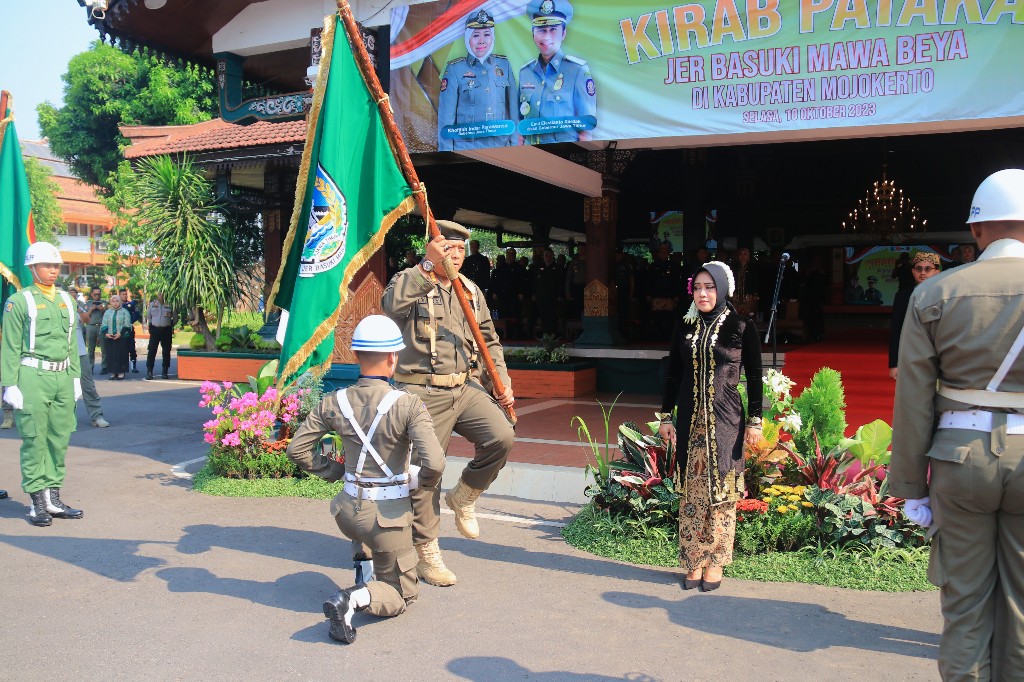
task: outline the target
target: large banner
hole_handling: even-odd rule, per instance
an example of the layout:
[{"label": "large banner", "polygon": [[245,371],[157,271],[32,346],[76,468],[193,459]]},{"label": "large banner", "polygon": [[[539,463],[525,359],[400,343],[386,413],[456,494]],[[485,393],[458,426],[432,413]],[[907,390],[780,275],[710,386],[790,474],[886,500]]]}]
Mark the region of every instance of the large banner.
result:
[{"label": "large banner", "polygon": [[400,7],[392,11],[391,101],[412,152],[570,141],[767,132],[973,119],[1024,115],[1024,1],[1014,0],[706,0],[677,5],[649,0],[580,0],[570,4],[569,0],[457,0]]},{"label": "large banner", "polygon": [[849,305],[882,305],[891,306],[899,286],[896,269],[903,258],[908,268],[911,257],[918,252],[935,253],[938,257],[943,269],[950,267],[954,263],[948,251],[953,247],[945,247],[930,245],[897,246],[845,247],[843,303]]}]

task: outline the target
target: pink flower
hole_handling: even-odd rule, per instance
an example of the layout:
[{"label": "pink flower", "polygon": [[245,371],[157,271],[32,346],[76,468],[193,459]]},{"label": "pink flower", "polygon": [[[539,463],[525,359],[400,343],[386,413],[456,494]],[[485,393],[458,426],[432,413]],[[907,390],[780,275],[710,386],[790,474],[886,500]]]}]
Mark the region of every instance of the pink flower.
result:
[{"label": "pink flower", "polygon": [[209,444],[213,444],[216,440],[216,438],[214,434],[210,433],[205,433],[204,438],[205,442]]},{"label": "pink flower", "polygon": [[286,423],[289,423],[292,419],[292,415],[285,413],[286,414],[282,415],[281,420]]},{"label": "pink flower", "polygon": [[218,420],[210,420],[204,423],[204,428],[209,429],[216,428],[219,422]]},{"label": "pink flower", "polygon": [[225,389],[229,389],[233,387],[233,383],[229,381],[225,381],[224,383],[223,381],[223,386]]},{"label": "pink flower", "polygon": [[687,283],[687,293],[692,296],[693,290],[693,277],[689,277]]},{"label": "pink flower", "polygon": [[219,415],[223,413],[225,409],[221,406],[215,406],[211,412],[215,415]]},{"label": "pink flower", "polygon": [[227,434],[222,438],[221,443],[226,446],[238,446],[241,444],[241,440],[237,432],[232,431]]}]

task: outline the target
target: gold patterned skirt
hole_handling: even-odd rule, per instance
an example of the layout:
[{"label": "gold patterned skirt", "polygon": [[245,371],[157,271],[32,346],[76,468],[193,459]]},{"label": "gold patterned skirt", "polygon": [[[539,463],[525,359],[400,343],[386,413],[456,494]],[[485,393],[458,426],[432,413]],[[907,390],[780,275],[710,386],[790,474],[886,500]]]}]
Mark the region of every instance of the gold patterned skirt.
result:
[{"label": "gold patterned skirt", "polygon": [[[732,563],[736,521],[736,496],[735,489],[725,496],[725,501],[712,502],[712,480],[717,478],[717,463],[711,460],[710,435],[706,429],[698,427],[691,430],[686,467],[681,482],[679,521],[679,565],[688,572],[709,566],[725,566]],[[706,423],[699,415],[694,424]],[[737,483],[733,477],[731,488]]]}]

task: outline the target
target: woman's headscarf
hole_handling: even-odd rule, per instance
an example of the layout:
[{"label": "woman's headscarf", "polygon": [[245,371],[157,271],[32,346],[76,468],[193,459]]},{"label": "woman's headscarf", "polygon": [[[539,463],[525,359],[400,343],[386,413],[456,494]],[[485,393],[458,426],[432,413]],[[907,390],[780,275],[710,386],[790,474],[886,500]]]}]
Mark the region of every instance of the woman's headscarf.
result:
[{"label": "woman's headscarf", "polygon": [[[735,293],[735,280],[731,268],[725,263],[718,261],[711,261],[706,263],[695,273],[694,278],[701,272],[706,272],[712,277],[716,288],[716,306],[710,311],[705,313],[698,310],[694,301],[683,320],[690,322],[695,322],[698,315],[707,322],[718,317],[727,307],[732,307],[728,299]],[[688,288],[692,295],[692,278]]]}]

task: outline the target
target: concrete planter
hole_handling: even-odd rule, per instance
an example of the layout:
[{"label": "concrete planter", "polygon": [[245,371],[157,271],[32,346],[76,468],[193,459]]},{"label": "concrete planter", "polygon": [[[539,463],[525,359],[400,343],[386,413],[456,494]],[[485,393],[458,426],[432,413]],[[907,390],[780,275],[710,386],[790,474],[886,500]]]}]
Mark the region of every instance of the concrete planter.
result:
[{"label": "concrete planter", "polygon": [[178,350],[178,378],[186,380],[246,382],[249,376],[255,376],[264,364],[277,358],[277,355],[246,353],[233,353]]},{"label": "concrete planter", "polygon": [[508,371],[516,398],[574,398],[594,395],[597,385],[597,372],[595,362],[573,362],[557,364],[508,363]]}]

